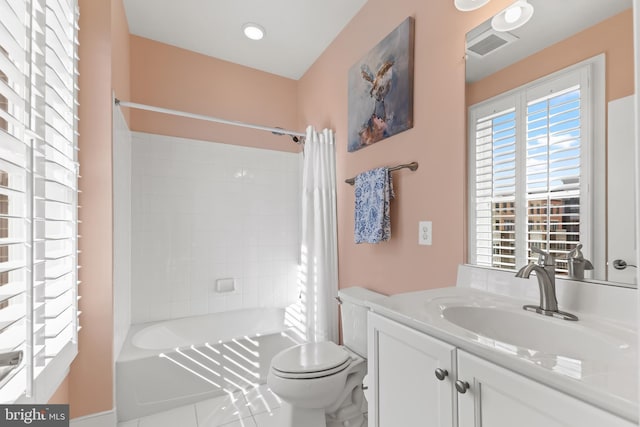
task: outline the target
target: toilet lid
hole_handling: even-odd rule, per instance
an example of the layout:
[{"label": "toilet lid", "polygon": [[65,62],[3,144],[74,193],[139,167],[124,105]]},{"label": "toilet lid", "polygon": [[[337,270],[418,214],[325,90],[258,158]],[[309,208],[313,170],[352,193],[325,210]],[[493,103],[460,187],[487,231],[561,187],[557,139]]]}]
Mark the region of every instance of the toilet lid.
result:
[{"label": "toilet lid", "polygon": [[332,342],[320,342],[318,343],[309,343],[296,346],[283,351],[276,355],[272,360],[271,366],[274,370],[284,374],[291,374],[295,377],[299,375],[306,377],[309,374],[318,374],[329,375],[345,368],[348,364],[350,360],[350,354],[341,347]]}]

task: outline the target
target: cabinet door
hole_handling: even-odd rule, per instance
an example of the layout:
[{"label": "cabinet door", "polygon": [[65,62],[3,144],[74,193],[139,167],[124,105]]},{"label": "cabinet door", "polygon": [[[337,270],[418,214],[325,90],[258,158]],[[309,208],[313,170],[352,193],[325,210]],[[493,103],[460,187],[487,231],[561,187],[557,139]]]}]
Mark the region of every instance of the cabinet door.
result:
[{"label": "cabinet door", "polygon": [[[432,427],[453,427],[455,411],[452,378],[455,378],[455,347],[410,328],[373,313],[369,313],[368,328],[368,358],[371,389],[369,405],[369,427],[415,427],[419,426]],[[435,372],[437,368],[448,371],[448,375],[442,381],[436,378]]]},{"label": "cabinet door", "polygon": [[592,427],[631,427],[636,425],[610,413],[530,379],[459,350],[458,351],[458,379],[469,383],[470,388],[463,394],[458,394],[459,427]]}]

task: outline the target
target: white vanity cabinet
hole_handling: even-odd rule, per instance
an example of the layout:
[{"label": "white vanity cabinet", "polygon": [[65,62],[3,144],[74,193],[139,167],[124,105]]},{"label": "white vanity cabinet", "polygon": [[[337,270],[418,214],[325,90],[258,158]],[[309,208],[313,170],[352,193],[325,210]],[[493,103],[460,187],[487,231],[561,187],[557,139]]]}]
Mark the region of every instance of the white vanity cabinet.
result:
[{"label": "white vanity cabinet", "polygon": [[[374,313],[369,313],[368,324],[368,370],[371,381],[369,397],[369,427],[408,427],[417,426],[450,427],[454,425],[455,399],[452,377],[455,364],[455,347]],[[443,380],[438,380],[435,375],[436,369],[440,369],[440,374]]]},{"label": "white vanity cabinet", "polygon": [[458,427],[538,427],[542,426],[549,427],[631,427],[637,425],[573,397],[458,349],[457,354],[458,381],[469,383],[469,388],[464,394],[458,394]]},{"label": "white vanity cabinet", "polygon": [[430,427],[612,427],[631,427],[635,424],[545,385],[468,353],[436,338],[375,313],[369,313],[368,340],[368,356],[370,383],[369,404],[369,427],[421,426]]}]

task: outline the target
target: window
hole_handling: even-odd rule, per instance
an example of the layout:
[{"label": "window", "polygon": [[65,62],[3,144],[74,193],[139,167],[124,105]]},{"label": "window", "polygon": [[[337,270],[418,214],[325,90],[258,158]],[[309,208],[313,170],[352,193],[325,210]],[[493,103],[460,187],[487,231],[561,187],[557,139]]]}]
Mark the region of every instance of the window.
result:
[{"label": "window", "polygon": [[0,403],[23,402],[40,402],[49,396],[65,373],[77,351],[78,312],[77,307],[77,105],[77,2],[70,0],[0,0],[0,353],[22,351],[22,360],[18,367],[7,372],[0,367]]},{"label": "window", "polygon": [[470,107],[469,194],[469,262],[476,265],[512,270],[538,258],[530,249],[537,247],[553,254],[557,261],[557,272],[566,273],[568,269],[566,255],[579,243],[583,243],[585,252],[591,255],[592,233],[591,155],[594,137],[591,81],[593,64],[597,59],[567,69],[476,105]]}]

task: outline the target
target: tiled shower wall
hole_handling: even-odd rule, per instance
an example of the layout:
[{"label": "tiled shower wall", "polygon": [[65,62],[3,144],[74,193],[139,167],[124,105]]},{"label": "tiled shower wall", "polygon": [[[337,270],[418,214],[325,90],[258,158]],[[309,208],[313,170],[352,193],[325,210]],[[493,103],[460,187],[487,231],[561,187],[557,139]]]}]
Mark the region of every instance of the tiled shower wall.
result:
[{"label": "tiled shower wall", "polygon": [[113,108],[113,115],[113,253],[113,294],[114,316],[114,359],[118,356],[126,338],[131,322],[131,199],[131,169],[132,135],[120,108]]},{"label": "tiled shower wall", "polygon": [[[286,306],[297,299],[296,276],[299,257],[301,154],[244,147],[133,132],[132,165],[132,322],[136,323],[262,306]],[[235,279],[235,291],[222,293],[216,291],[216,279]],[[283,138],[283,144],[292,143]]]}]

